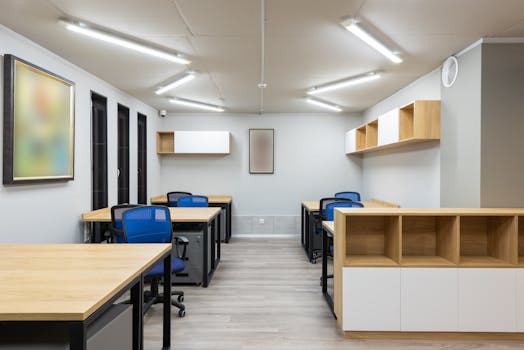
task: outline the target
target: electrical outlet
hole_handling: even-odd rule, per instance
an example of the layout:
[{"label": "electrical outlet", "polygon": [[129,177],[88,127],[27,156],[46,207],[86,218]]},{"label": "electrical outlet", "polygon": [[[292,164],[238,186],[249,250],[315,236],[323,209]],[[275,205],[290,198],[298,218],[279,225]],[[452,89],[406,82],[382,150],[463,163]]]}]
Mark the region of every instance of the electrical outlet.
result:
[{"label": "electrical outlet", "polygon": [[265,223],[265,219],[261,218],[259,218],[259,222],[258,220],[259,224],[264,224]]}]

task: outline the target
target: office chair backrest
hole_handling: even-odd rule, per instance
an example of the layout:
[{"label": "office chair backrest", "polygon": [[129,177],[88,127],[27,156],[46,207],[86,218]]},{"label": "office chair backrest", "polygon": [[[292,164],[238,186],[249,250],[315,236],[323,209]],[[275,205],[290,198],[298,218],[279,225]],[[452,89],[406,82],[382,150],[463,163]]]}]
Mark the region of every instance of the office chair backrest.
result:
[{"label": "office chair backrest", "polygon": [[320,215],[322,220],[327,220],[327,215],[326,208],[329,203],[338,202],[351,202],[351,200],[349,199],[333,197],[326,197],[328,198],[323,198],[320,200],[319,209]]},{"label": "office chair backrest", "polygon": [[361,203],[352,201],[335,201],[337,202],[332,202],[326,205],[326,220],[329,221],[333,221],[334,219],[334,209],[337,207],[361,208],[363,208],[363,206]]},{"label": "office chair backrest", "polygon": [[208,207],[208,199],[206,196],[196,195],[190,195],[192,196],[187,196],[179,199],[178,202],[178,207]]},{"label": "office chair backrest", "polygon": [[169,208],[162,206],[143,206],[132,209],[129,209],[123,213],[123,226],[127,243],[171,243],[172,239],[172,228]]},{"label": "office chair backrest", "polygon": [[[119,233],[123,234],[123,226],[122,219],[123,213],[127,210],[141,206],[142,205],[136,204],[120,204],[111,207],[111,213],[112,229],[115,233]],[[118,234],[114,234],[113,238],[115,238],[117,243],[122,243],[125,241],[122,235]]]},{"label": "office chair backrest", "polygon": [[357,192],[349,191],[345,191],[343,192],[339,192],[335,194],[335,197],[338,198],[344,198],[359,202],[361,199],[360,194]]},{"label": "office chair backrest", "polygon": [[180,199],[180,198],[192,195],[193,194],[189,192],[177,191],[167,192],[168,207],[177,207],[178,199]]}]

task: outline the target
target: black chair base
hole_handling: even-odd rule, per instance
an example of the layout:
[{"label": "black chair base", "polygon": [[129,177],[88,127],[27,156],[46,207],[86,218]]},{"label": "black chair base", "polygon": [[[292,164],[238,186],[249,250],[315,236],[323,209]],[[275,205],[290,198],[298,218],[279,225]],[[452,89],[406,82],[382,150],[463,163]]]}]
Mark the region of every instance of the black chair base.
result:
[{"label": "black chair base", "polygon": [[[151,281],[151,290],[144,292],[144,314],[153,304],[163,303],[164,299],[164,295],[162,293],[158,293],[158,286],[159,282],[156,278]],[[182,302],[184,301],[184,291],[172,291],[170,296],[178,296],[177,300],[171,299],[171,304],[179,309],[178,314],[179,317],[184,317],[186,313],[185,306]]]}]

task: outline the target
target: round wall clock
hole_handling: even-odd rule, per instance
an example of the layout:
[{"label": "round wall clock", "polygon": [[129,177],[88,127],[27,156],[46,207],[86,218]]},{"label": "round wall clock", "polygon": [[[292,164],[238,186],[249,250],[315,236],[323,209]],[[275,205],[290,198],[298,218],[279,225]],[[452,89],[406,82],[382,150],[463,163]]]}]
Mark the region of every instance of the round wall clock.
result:
[{"label": "round wall clock", "polygon": [[442,66],[442,71],[441,76],[442,84],[447,88],[451,87],[453,85],[457,78],[458,74],[458,61],[456,57],[454,56],[449,56],[444,62]]}]

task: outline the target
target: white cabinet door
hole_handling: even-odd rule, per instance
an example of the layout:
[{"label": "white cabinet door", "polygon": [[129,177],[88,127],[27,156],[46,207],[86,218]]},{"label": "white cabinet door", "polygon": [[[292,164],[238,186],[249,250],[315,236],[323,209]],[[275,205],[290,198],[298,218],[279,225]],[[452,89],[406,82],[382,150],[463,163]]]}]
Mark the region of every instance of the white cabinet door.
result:
[{"label": "white cabinet door", "polygon": [[454,268],[401,268],[401,331],[421,331],[436,332],[440,331],[453,332],[458,331],[458,269]]},{"label": "white cabinet door", "polygon": [[459,268],[459,331],[468,332],[516,332],[516,269],[508,268]]},{"label": "white cabinet door", "polygon": [[394,143],[399,141],[399,108],[393,110],[386,113],[378,118],[378,145],[384,145]]},{"label": "white cabinet door", "polygon": [[520,268],[516,269],[516,285],[517,283],[516,292],[516,300],[517,304],[516,309],[517,313],[516,316],[517,328],[517,332],[524,332],[524,269]]},{"label": "white cabinet door", "polygon": [[346,154],[354,152],[356,149],[356,130],[354,129],[347,132],[346,131],[345,138],[345,152]]},{"label": "white cabinet door", "polygon": [[343,268],[343,331],[400,331],[400,268],[384,268]]},{"label": "white cabinet door", "polygon": [[230,154],[230,133],[227,131],[175,131],[174,144],[174,148],[175,154]]}]

